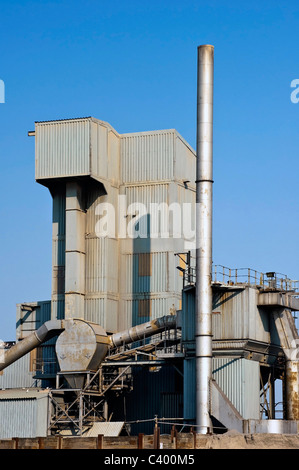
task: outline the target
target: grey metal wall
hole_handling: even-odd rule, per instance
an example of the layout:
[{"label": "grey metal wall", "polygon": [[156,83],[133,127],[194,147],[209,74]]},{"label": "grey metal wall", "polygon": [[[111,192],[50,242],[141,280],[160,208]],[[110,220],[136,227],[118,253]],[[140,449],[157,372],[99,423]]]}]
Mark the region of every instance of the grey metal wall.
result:
[{"label": "grey metal wall", "polygon": [[[86,202],[86,233],[84,243],[85,269],[84,311],[76,315],[100,324],[108,331],[113,332],[144,320],[164,315],[180,307],[182,279],[176,268],[174,253],[186,251],[184,236],[179,239],[174,238],[175,224],[170,225],[169,238],[161,239],[161,232],[156,240],[149,236],[144,240],[119,239],[117,232],[114,237],[101,237],[97,232],[98,210],[101,203],[113,204],[118,218],[118,195],[126,195],[127,208],[134,202],[145,204],[148,211],[150,203],[195,203],[195,169],[196,159],[194,150],[174,129],[126,134],[118,134],[108,123],[90,117],[59,121],[37,122],[35,128],[36,150],[36,181],[50,187],[53,198],[53,264],[52,287],[52,318],[61,318],[66,307],[69,315],[69,302],[65,303],[64,291],[66,265],[65,252],[66,248],[65,203],[65,185],[73,176],[84,189]],[[149,275],[140,274],[141,254],[151,253]]]},{"label": "grey metal wall", "polygon": [[13,391],[0,392],[0,414],[1,418],[0,423],[0,438],[5,439],[3,438],[21,437],[25,438],[36,437],[47,437],[49,401],[48,392],[28,392],[21,390],[11,390]]},{"label": "grey metal wall", "polygon": [[23,339],[41,326],[45,322],[51,319],[51,302],[47,300],[46,301],[30,302],[25,302],[21,304],[17,304],[16,315],[16,339],[19,340]]},{"label": "grey metal wall", "polygon": [[213,369],[212,373],[214,378],[220,387],[242,416],[245,419],[259,419],[260,405],[260,367],[258,362],[242,358],[226,357],[213,358]]},{"label": "grey metal wall", "polygon": [[240,339],[245,338],[266,343],[270,343],[270,333],[269,318],[267,313],[257,308],[257,301],[258,289],[247,286],[242,290],[224,292],[220,291],[214,293],[213,302],[212,328],[214,340],[219,340]]},{"label": "grey metal wall", "polygon": [[65,220],[66,216],[65,212],[66,208],[66,193],[64,185],[59,185],[54,189],[52,191],[53,202],[52,221],[52,285],[51,308],[51,319],[60,319],[64,318],[65,294],[65,234],[66,224]]},{"label": "grey metal wall", "polygon": [[184,411],[183,415],[187,423],[191,423],[195,424],[196,416],[196,373],[195,350],[195,288],[189,288],[188,290],[184,290],[182,294],[182,340],[185,353],[185,359],[183,364],[184,370]]},{"label": "grey metal wall", "polygon": [[[213,366],[212,375],[222,390],[240,413],[244,419],[259,419],[260,403],[260,367],[259,362],[242,358],[233,354],[230,356],[224,349],[222,352],[218,351],[212,362]],[[255,289],[247,288],[242,292],[230,292],[223,294],[214,293],[214,312],[219,312],[213,314],[213,340],[217,341],[226,339],[235,340],[243,338],[269,341],[269,334],[260,323],[262,321],[256,305]],[[195,318],[195,289],[191,288],[183,291],[182,314],[182,338],[186,356],[190,358],[184,361],[184,417],[191,419],[195,417],[195,373],[194,350]],[[231,348],[235,347],[232,341]]]},{"label": "grey metal wall", "polygon": [[[12,385],[9,388],[35,386],[40,386],[42,377],[49,379],[54,378],[58,369],[58,364],[55,351],[55,337],[38,347],[38,348],[17,361],[3,371],[3,384],[7,383]],[[42,301],[38,302],[17,304],[17,340],[21,340],[39,328],[44,323],[50,320],[53,313],[53,301]],[[43,385],[48,386],[48,382],[42,382]],[[5,384],[2,388],[8,388]]]},{"label": "grey metal wall", "polygon": [[22,387],[31,387],[35,385],[37,381],[33,377],[33,373],[30,369],[30,354],[26,354],[25,356],[21,358],[17,361],[9,366],[0,373],[0,389],[8,389]]},{"label": "grey metal wall", "polygon": [[86,224],[85,247],[86,256],[85,265],[85,290],[84,315],[86,320],[92,321],[101,325],[109,332],[117,332],[118,324],[119,277],[119,256],[118,252],[119,248],[117,239],[113,237],[99,236],[97,225],[100,219],[99,212],[100,204],[109,202],[116,210],[116,217],[118,204],[117,197],[117,190],[112,187],[107,196],[103,186],[99,185],[86,190]]}]

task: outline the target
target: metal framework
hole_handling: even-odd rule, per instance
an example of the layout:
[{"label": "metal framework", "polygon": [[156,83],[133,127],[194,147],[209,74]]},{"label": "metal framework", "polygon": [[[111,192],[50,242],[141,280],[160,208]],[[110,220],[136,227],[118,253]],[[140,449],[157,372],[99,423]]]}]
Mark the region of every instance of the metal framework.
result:
[{"label": "metal framework", "polygon": [[[106,371],[101,367],[93,374],[88,371],[83,373],[86,375],[86,386],[82,389],[75,389],[63,388],[63,385],[58,388],[51,390],[49,395],[51,400],[52,410],[48,429],[50,433],[60,433],[67,429],[72,429],[72,433],[76,435],[82,435],[85,429],[91,426],[95,421],[108,421],[108,412],[106,394],[112,390],[116,392],[128,390],[132,385],[130,366],[128,366],[119,371],[118,366],[109,366]],[[57,383],[58,387],[61,378],[61,374],[57,374]],[[78,371],[78,375],[82,375],[82,373]]]},{"label": "metal framework", "polygon": [[52,408],[48,429],[49,434],[63,434],[67,432],[80,436],[96,422],[101,421],[109,421],[108,408],[108,402],[111,395],[118,396],[133,389],[133,383],[132,366],[144,366],[153,369],[160,368],[170,360],[174,367],[176,360],[182,360],[181,345],[181,339],[176,329],[172,332],[166,330],[155,337],[157,341],[149,342],[145,337],[143,340],[129,346],[125,344],[111,350],[105,361],[96,372],[87,371],[77,372],[78,376],[85,375],[85,386],[81,389],[71,389],[64,386],[68,374],[64,372],[56,374],[56,389],[52,389],[49,394]]}]

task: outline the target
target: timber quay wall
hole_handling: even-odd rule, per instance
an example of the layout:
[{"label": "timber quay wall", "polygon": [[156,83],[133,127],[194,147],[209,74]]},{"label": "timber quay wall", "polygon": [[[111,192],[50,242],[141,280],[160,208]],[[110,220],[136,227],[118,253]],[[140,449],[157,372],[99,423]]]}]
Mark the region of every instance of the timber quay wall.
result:
[{"label": "timber quay wall", "polygon": [[169,435],[154,436],[156,435],[142,435],[130,437],[129,436],[107,437],[100,435],[96,437],[68,437],[54,436],[39,438],[22,438],[0,439],[0,450],[5,449],[107,449],[111,450],[116,449],[210,449],[299,449],[299,434],[241,434],[237,433],[233,434],[227,433],[219,435],[206,435],[191,433],[179,433],[175,436]]}]

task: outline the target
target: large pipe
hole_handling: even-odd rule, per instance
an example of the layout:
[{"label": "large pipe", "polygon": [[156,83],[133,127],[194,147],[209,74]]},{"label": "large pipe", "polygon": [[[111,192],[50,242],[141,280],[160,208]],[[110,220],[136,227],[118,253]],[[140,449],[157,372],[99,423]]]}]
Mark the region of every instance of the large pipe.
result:
[{"label": "large pipe", "polygon": [[3,357],[3,361],[0,361],[0,372],[14,362],[22,357],[46,341],[61,333],[64,329],[64,324],[63,320],[51,320],[46,322],[39,328],[31,334],[26,337],[4,352]]},{"label": "large pipe", "polygon": [[44,323],[41,327],[9,349],[4,352],[3,356],[3,360],[0,360],[0,371],[1,371],[34,349],[55,336],[60,335],[56,343],[56,350],[61,370],[73,371],[97,368],[106,355],[108,347],[115,347],[141,340],[159,333],[163,331],[176,328],[177,322],[177,317],[173,315],[167,315],[145,323],[136,326],[124,331],[107,336],[103,328],[99,325],[88,322],[81,319],[55,320],[51,320]]},{"label": "large pipe", "polygon": [[176,316],[171,315],[167,315],[145,323],[132,327],[125,331],[113,334],[109,337],[109,341],[111,346],[115,347],[141,340],[159,333],[167,329],[171,329],[176,327]]},{"label": "large pipe", "polygon": [[198,47],[197,105],[197,157],[196,180],[196,288],[196,326],[195,330],[196,352],[196,421],[198,433],[206,434],[210,427],[210,415],[209,411],[210,393],[210,381],[212,374],[212,291],[211,281],[212,261],[212,201],[213,169],[213,80],[214,58],[214,47],[210,45],[203,45]]}]

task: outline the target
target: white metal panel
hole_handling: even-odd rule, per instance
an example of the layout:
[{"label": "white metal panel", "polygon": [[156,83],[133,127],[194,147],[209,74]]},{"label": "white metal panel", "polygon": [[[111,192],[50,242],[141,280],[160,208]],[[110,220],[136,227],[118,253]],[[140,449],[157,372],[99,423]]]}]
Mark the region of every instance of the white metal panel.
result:
[{"label": "white metal panel", "polygon": [[116,332],[118,328],[118,299],[106,296],[105,297],[87,296],[85,299],[85,306],[84,319],[98,324],[102,326],[107,332]]},{"label": "white metal panel", "polygon": [[85,435],[84,433],[84,437],[96,437],[99,435],[103,435],[107,437],[115,437],[119,436],[122,429],[124,425],[124,422],[98,422],[93,425]]},{"label": "white metal panel", "polygon": [[121,180],[126,183],[142,181],[152,181],[171,180],[173,176],[175,137],[175,130],[165,130],[161,131],[146,132],[131,134],[122,134],[121,139]]},{"label": "white metal panel", "polygon": [[91,155],[92,173],[96,175],[101,175],[101,177],[107,179],[108,175],[108,167],[107,163],[108,157],[108,129],[103,125],[93,121],[91,124]]},{"label": "white metal panel", "polygon": [[188,143],[177,133],[175,144],[175,151],[176,155],[175,162],[175,168],[174,175],[176,180],[183,181],[188,181],[188,185],[195,188],[196,170],[196,153]]},{"label": "white metal panel", "polygon": [[108,133],[108,160],[107,164],[108,170],[108,179],[114,184],[119,185],[120,181],[120,139],[118,135],[116,135],[115,131],[110,130]]},{"label": "white metal panel", "polygon": [[90,118],[78,119],[61,121],[43,122],[36,123],[35,137],[36,147],[36,179],[60,177],[84,175],[89,175],[91,170],[90,165]]},{"label": "white metal panel", "polygon": [[107,238],[87,238],[86,241],[86,294],[95,293],[114,292],[118,292],[118,245],[116,240]]},{"label": "white metal panel", "polygon": [[106,326],[106,298],[104,297],[86,297],[85,300],[85,308],[84,319],[87,321],[93,322],[99,324],[103,327],[105,328]]},{"label": "white metal panel", "polygon": [[127,205],[137,202],[145,205],[148,211],[150,207],[150,203],[160,203],[164,202],[167,203],[169,202],[168,191],[169,184],[165,183],[161,183],[159,184],[142,184],[144,185],[137,184],[126,186],[125,190],[125,194],[127,197]]}]

